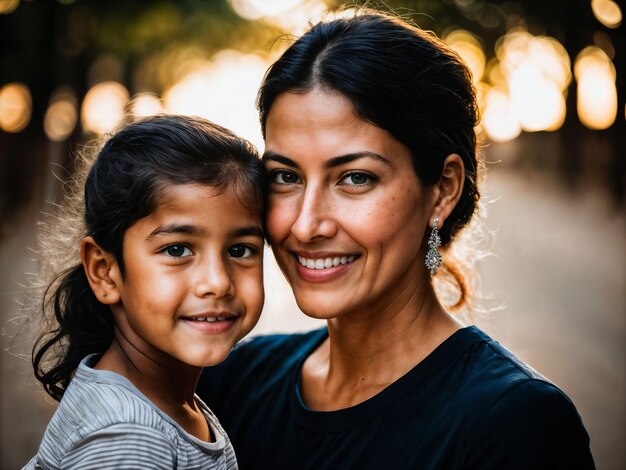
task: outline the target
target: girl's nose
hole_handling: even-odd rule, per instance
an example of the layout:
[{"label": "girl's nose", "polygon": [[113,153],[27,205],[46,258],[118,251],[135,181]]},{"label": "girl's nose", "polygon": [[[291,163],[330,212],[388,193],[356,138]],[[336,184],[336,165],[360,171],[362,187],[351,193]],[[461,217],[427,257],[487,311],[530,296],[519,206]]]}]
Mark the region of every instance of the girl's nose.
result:
[{"label": "girl's nose", "polygon": [[198,267],[198,275],[195,288],[195,292],[198,297],[214,296],[218,298],[228,297],[234,295],[234,286],[225,263],[221,256],[214,256],[205,263],[201,263]]},{"label": "girl's nose", "polygon": [[303,196],[297,217],[292,227],[291,231],[298,240],[304,243],[312,241],[321,238],[331,238],[337,233],[337,225],[333,217],[332,202],[329,196],[322,189],[307,188]]}]

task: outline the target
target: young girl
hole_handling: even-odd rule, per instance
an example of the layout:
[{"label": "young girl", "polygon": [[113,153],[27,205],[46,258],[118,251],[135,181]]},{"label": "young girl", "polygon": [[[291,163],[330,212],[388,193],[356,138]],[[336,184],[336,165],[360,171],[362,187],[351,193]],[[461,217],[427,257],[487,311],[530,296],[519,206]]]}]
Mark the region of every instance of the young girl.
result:
[{"label": "young girl", "polygon": [[56,318],[55,328],[40,338],[32,354],[35,374],[46,390],[60,404],[47,429],[37,454],[24,468],[102,469],[139,468],[238,468],[231,443],[215,416],[193,392],[202,367],[221,363],[236,342],[251,330],[259,318],[264,298],[262,280],[263,233],[262,229],[263,167],[253,146],[224,128],[196,117],[158,116],[122,127],[103,147],[90,170],[84,186],[84,208],[85,234],[80,245],[81,263],[60,274],[43,298]]}]

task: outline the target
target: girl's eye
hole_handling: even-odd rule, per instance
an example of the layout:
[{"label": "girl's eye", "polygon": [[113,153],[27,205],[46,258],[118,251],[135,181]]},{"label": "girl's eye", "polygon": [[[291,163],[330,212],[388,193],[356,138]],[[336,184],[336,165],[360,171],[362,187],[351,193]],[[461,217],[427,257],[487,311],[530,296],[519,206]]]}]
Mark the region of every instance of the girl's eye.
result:
[{"label": "girl's eye", "polygon": [[234,258],[249,258],[254,254],[254,250],[250,247],[246,245],[234,245],[228,249],[228,255]]},{"label": "girl's eye", "polygon": [[373,178],[372,176],[365,173],[358,172],[354,172],[347,175],[342,178],[341,182],[346,185],[355,186],[360,186],[365,185],[372,182]]},{"label": "girl's eye", "polygon": [[190,249],[186,246],[182,244],[174,244],[166,247],[163,251],[166,254],[174,258],[180,258],[190,256],[192,253]]},{"label": "girl's eye", "polygon": [[297,174],[289,171],[281,170],[277,170],[271,173],[271,182],[279,184],[294,184],[298,182],[299,178]]}]

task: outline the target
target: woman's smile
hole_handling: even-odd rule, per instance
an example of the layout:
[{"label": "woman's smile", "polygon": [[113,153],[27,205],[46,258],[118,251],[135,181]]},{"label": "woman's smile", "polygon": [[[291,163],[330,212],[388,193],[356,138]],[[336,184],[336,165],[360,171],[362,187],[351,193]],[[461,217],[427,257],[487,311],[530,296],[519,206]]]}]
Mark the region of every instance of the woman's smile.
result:
[{"label": "woman's smile", "polygon": [[432,205],[428,190],[423,190],[413,169],[411,155],[406,147],[384,130],[360,118],[346,99],[334,92],[314,89],[302,94],[285,93],[277,98],[269,114],[266,129],[266,148],[264,159],[270,180],[267,223],[268,235],[277,261],[291,285],[298,305],[307,315],[319,318],[333,318],[348,312],[362,311],[403,296],[410,297],[419,284],[425,280],[423,239]]},{"label": "woman's smile", "polygon": [[302,280],[308,282],[326,282],[334,280],[344,275],[352,266],[353,262],[359,258],[359,255],[349,254],[338,254],[328,255],[320,254],[316,256],[312,254],[302,255],[294,253],[296,261],[296,271]]}]

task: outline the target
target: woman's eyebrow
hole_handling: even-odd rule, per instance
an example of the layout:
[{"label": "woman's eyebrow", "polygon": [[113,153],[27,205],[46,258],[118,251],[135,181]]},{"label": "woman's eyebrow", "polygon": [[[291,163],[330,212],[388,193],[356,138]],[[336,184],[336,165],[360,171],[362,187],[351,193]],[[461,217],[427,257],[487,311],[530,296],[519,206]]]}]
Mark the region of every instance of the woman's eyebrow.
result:
[{"label": "woman's eyebrow", "polygon": [[[387,164],[390,164],[389,160],[383,156],[377,153],[369,151],[365,151],[361,152],[357,152],[339,156],[326,160],[323,164],[325,168],[334,168],[359,159],[368,158],[383,162]],[[296,162],[286,157],[271,151],[266,151],[261,159],[265,162],[268,161],[275,161],[284,165],[299,169],[300,167]]]},{"label": "woman's eyebrow", "polygon": [[361,152],[357,152],[335,157],[332,158],[324,162],[324,168],[332,168],[336,167],[361,159],[368,158],[383,162],[383,163],[390,164],[389,160],[381,155],[374,152],[368,151]]},{"label": "woman's eyebrow", "polygon": [[286,157],[271,151],[266,151],[261,158],[263,162],[271,161],[275,161],[284,165],[300,169],[299,165],[294,161]]}]

